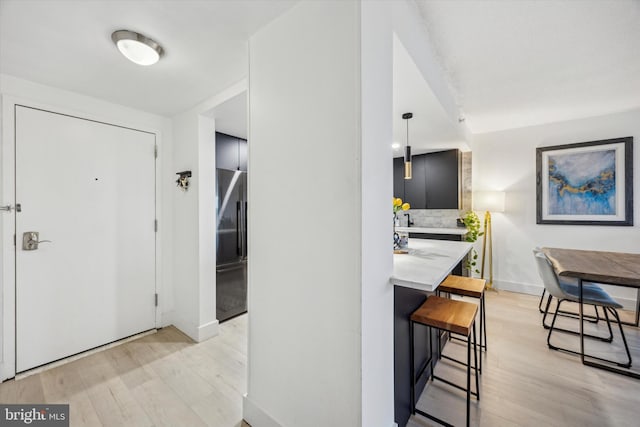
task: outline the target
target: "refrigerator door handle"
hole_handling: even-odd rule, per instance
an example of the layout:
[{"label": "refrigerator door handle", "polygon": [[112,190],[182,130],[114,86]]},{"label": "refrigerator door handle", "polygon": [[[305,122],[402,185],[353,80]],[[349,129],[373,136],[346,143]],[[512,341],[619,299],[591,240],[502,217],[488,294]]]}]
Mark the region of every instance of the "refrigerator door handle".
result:
[{"label": "refrigerator door handle", "polygon": [[247,201],[244,201],[243,206],[243,245],[244,249],[243,253],[245,259],[248,255],[248,243],[247,239],[248,221],[247,214],[248,210],[247,205]]},{"label": "refrigerator door handle", "polygon": [[238,256],[242,256],[242,252],[241,243],[242,239],[241,232],[241,201],[236,201],[236,253]]},{"label": "refrigerator door handle", "polygon": [[246,248],[245,247],[245,214],[242,200],[238,202],[240,209],[240,220],[238,223],[238,228],[239,232],[238,234],[240,238],[240,257],[244,258],[246,254],[245,253]]}]

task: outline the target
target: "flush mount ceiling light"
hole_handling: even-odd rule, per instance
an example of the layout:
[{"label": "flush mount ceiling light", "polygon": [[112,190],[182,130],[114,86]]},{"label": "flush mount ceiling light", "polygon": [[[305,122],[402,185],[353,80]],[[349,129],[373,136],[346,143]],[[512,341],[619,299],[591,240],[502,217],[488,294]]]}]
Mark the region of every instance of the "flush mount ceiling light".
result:
[{"label": "flush mount ceiling light", "polygon": [[111,38],[121,53],[129,60],[137,64],[146,66],[155,64],[164,53],[163,48],[155,41],[139,33],[127,30],[119,30],[112,33]]}]

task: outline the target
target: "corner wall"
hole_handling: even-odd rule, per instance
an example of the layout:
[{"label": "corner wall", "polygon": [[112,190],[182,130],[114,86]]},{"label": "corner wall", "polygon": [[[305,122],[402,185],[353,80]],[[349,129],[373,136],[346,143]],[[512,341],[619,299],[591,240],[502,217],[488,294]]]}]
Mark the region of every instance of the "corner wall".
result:
[{"label": "corner wall", "polygon": [[[529,127],[475,135],[472,148],[474,161],[473,176],[474,190],[506,190],[506,212],[492,215],[494,239],[494,279],[498,288],[536,294],[542,293],[542,287],[531,251],[536,246],[558,247],[640,253],[640,109],[629,112]],[[634,227],[559,225],[536,225],[536,148],[539,147],[607,139],[628,136],[634,136]],[[609,291],[628,307],[633,307],[636,295],[635,290],[612,287]]]},{"label": "corner wall", "polygon": [[[322,2],[302,1],[254,35],[250,40],[249,251],[249,309],[248,387],[243,407],[243,417],[254,426],[391,426],[393,422],[393,380],[392,289],[388,282],[392,259],[388,236],[392,233],[390,206],[392,183],[391,160],[391,32],[388,5],[375,2]],[[282,206],[296,206],[296,216],[282,215]]]}]

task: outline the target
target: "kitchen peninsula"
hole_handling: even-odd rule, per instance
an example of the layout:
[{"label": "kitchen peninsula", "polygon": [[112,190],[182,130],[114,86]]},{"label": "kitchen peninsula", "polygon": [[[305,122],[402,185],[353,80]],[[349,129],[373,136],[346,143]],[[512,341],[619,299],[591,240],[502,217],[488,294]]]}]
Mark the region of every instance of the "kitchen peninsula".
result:
[{"label": "kitchen peninsula", "polygon": [[[394,254],[394,266],[390,284],[394,286],[394,344],[395,422],[401,427],[405,426],[411,414],[410,394],[409,315],[417,309],[462,260],[472,247],[471,243],[464,242],[424,239],[410,239],[408,254]],[[435,350],[437,342],[427,343],[427,333],[421,333],[416,329],[415,367],[417,372],[428,358],[428,354]],[[416,396],[420,396],[429,377],[428,373],[416,386]]]}]

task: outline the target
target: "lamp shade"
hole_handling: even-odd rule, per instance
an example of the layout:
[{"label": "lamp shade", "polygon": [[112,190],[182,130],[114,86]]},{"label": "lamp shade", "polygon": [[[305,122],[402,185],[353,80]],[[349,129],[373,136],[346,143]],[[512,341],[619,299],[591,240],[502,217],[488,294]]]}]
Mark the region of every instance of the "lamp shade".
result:
[{"label": "lamp shade", "polygon": [[504,212],[505,208],[505,192],[499,191],[479,191],[473,193],[473,202],[474,210],[480,211],[499,212]]}]

